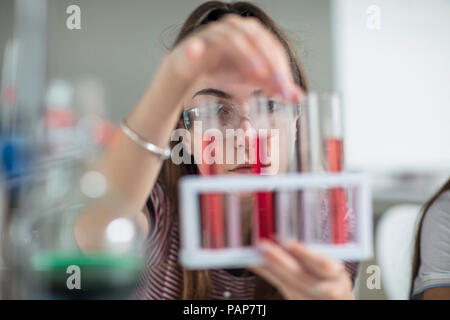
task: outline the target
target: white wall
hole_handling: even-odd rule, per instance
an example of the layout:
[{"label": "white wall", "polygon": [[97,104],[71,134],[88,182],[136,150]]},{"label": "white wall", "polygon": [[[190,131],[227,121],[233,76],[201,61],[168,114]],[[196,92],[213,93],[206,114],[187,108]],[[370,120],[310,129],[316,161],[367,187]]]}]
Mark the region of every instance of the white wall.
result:
[{"label": "white wall", "polygon": [[[342,92],[346,107],[346,135],[347,159],[349,167],[379,171],[443,171],[450,172],[450,1],[446,0],[375,0],[341,0],[333,2],[335,22],[334,26],[336,34],[335,43],[336,88]],[[371,5],[377,5],[380,10],[380,30],[369,29],[366,24],[368,17],[366,10]]]}]

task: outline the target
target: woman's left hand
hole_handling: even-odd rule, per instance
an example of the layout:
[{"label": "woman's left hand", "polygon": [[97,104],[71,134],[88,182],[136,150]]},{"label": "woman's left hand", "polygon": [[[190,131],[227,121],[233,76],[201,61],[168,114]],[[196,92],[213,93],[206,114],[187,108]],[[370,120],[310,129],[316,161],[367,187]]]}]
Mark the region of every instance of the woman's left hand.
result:
[{"label": "woman's left hand", "polygon": [[287,299],[301,300],[302,299],[353,299],[352,288],[352,282],[349,275],[346,271],[343,263],[312,252],[303,244],[296,240],[291,240],[280,243],[280,245],[270,241],[262,241],[259,247],[263,250],[264,266],[255,266],[248,269],[260,276],[277,288],[282,295]]}]

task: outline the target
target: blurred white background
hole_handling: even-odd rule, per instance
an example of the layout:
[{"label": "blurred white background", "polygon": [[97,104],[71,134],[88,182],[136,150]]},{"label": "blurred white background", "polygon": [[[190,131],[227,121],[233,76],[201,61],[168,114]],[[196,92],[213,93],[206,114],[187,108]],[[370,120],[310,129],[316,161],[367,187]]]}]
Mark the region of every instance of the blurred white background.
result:
[{"label": "blurred white background", "polygon": [[[335,61],[335,88],[343,93],[347,109],[346,126],[347,130],[348,163],[350,167],[388,172],[415,170],[434,172],[450,169],[450,126],[448,122],[450,115],[450,40],[450,1],[444,0],[423,1],[417,0],[399,0],[361,1],[343,0],[333,2],[335,46],[334,55]],[[377,14],[379,18],[379,25],[372,23],[371,18],[377,19]]]}]

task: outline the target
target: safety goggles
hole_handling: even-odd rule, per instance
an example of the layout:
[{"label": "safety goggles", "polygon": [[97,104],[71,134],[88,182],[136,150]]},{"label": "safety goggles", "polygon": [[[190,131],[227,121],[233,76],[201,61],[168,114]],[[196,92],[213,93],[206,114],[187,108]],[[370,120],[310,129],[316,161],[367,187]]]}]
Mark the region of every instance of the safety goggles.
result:
[{"label": "safety goggles", "polygon": [[228,102],[209,100],[200,102],[199,105],[184,111],[182,115],[184,126],[188,130],[192,128],[195,122],[199,121],[203,129],[208,128],[214,128],[222,130],[231,129],[239,129],[244,119],[249,121],[254,129],[265,129],[282,128],[287,125],[290,119],[298,118],[302,114],[303,104],[298,104],[294,105],[275,100],[265,99],[256,99],[249,102],[245,108],[240,105]]}]

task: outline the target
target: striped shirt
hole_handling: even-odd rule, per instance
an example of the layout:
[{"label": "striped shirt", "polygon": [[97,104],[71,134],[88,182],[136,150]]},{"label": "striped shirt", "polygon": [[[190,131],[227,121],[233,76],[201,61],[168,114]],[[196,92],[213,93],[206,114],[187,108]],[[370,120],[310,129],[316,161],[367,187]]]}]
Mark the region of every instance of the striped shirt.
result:
[{"label": "striped shirt", "polygon": [[[182,268],[178,262],[178,254],[180,249],[179,228],[178,222],[169,218],[169,202],[161,184],[156,183],[150,195],[148,204],[153,206],[149,211],[154,213],[152,226],[154,226],[150,232],[146,245],[146,267],[139,279],[135,294],[135,299],[165,300],[172,299],[179,299],[182,288],[183,276]],[[238,275],[228,270],[214,269],[210,271],[212,288],[210,296],[210,299],[221,299],[250,300],[255,299],[256,279],[256,275]],[[345,265],[353,281],[356,275],[358,263],[352,262],[346,262]]]}]

